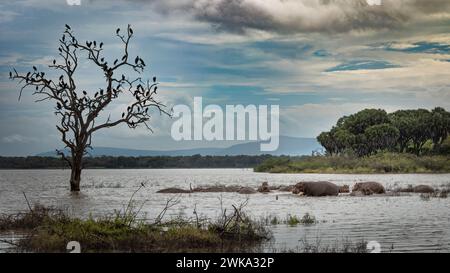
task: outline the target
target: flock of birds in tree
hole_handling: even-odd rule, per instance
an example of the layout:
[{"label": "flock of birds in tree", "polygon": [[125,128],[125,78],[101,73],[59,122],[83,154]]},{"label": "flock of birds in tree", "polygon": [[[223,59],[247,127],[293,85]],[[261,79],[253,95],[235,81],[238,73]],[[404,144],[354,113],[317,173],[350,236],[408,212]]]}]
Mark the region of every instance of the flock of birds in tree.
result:
[{"label": "flock of birds in tree", "polygon": [[[89,58],[102,68],[107,76],[109,72],[111,77],[114,70],[125,63],[133,68],[136,72],[142,72],[146,65],[142,57],[136,56],[134,60],[134,65],[128,63],[128,53],[126,50],[119,64],[119,59],[115,59],[112,66],[110,67],[104,57],[99,56],[100,51],[103,49],[104,43],[95,41],[85,41],[86,46],[79,44],[76,38],[72,34],[70,25],[65,25],[66,30],[60,40],[62,45],[58,49],[61,57],[68,50],[62,46],[69,44],[77,49],[85,50],[89,52]],[[87,90],[82,90],[82,97],[77,99],[77,93],[73,91],[73,97],[62,100],[56,101],[56,109],[59,111],[67,109],[69,104],[75,104],[76,108],[96,110],[101,104],[102,100],[106,100],[112,91],[114,97],[117,97],[117,92],[120,92],[123,82],[130,84],[136,82],[129,80],[122,74],[120,79],[116,80],[119,83],[117,87],[107,92],[101,88],[94,94],[93,99],[89,96]],[[153,76],[151,85],[147,80],[146,87],[138,77],[139,83],[132,94],[138,102],[144,102],[152,97],[152,95],[157,94],[157,79]],[[137,103],[127,107],[128,115],[125,111],[121,115],[121,119],[127,119],[136,109],[138,113],[147,115],[150,105]],[[38,78],[44,78],[45,74],[44,72],[37,73],[37,67],[33,66],[34,73],[29,72],[23,78],[27,83]],[[127,32],[127,36],[121,34],[121,28],[116,28],[116,34],[126,45],[134,32],[132,28],[128,25]],[[52,67],[56,68],[76,66],[76,59],[74,64],[67,57],[63,65],[57,63],[56,58],[52,62]],[[65,81],[65,77],[61,74],[58,84],[60,93],[69,88],[69,84]],[[10,78],[19,78],[18,72],[14,69],[15,75],[9,71]],[[135,126],[134,122],[130,120],[130,125]],[[36,92],[41,87],[36,85]],[[150,99],[157,106],[160,104]]]}]

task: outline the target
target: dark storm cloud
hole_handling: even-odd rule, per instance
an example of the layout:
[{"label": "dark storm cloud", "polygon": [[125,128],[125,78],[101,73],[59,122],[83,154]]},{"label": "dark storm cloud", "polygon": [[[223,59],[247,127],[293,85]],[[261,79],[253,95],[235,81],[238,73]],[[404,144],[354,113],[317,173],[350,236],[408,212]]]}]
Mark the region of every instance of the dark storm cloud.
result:
[{"label": "dark storm cloud", "polygon": [[242,32],[249,29],[286,33],[319,32],[342,32],[387,29],[395,28],[404,24],[425,19],[429,16],[437,14],[444,15],[450,14],[450,1],[446,0],[382,0],[382,6],[370,5],[365,0],[227,0],[127,0],[144,3],[150,3],[156,12],[169,13],[181,12],[191,15],[198,20],[210,23],[219,29],[236,32]]}]

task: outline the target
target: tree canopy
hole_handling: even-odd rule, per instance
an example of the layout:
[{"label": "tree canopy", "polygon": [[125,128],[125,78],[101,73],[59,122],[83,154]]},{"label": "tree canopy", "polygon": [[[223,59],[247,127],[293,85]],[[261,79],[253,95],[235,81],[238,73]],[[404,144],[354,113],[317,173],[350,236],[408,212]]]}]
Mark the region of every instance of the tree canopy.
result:
[{"label": "tree canopy", "polygon": [[440,152],[442,144],[447,138],[450,132],[450,113],[440,107],[436,107],[430,111],[425,109],[407,110],[399,110],[388,114],[385,110],[379,109],[365,109],[354,114],[340,118],[330,131],[323,132],[316,138],[319,142],[326,150],[327,154],[334,155],[349,153],[355,154],[359,156],[364,156],[374,154],[380,151],[405,152],[413,153],[419,155],[423,153],[425,144],[429,142],[432,146],[432,151],[436,153]]}]

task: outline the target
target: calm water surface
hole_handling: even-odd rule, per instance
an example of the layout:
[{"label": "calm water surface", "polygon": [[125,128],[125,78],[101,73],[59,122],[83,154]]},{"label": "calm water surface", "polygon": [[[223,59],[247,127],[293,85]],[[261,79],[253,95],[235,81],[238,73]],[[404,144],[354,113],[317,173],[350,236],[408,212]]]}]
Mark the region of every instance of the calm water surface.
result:
[{"label": "calm water surface", "polygon": [[[198,193],[181,195],[180,203],[167,213],[168,218],[180,216],[192,217],[195,205],[199,214],[208,217],[216,217],[220,212],[220,196],[225,208],[243,202],[248,197],[247,212],[256,217],[275,215],[279,218],[285,218],[288,214],[302,216],[307,212],[314,215],[320,223],[308,226],[289,227],[283,224],[271,226],[274,236],[273,248],[282,249],[292,249],[300,246],[305,239],[312,244],[319,243],[323,246],[333,245],[338,241],[348,241],[355,242],[377,240],[381,245],[382,251],[404,252],[408,251],[439,252],[450,252],[450,198],[432,198],[428,201],[422,200],[419,195],[354,197],[349,196],[327,197],[301,197],[279,192],[278,193],[245,195],[234,193]],[[340,185],[352,185],[357,182],[366,181],[378,181],[388,188],[421,184],[426,184],[438,188],[448,186],[450,182],[450,174],[399,174],[377,175],[315,174],[276,174],[256,173],[248,169],[159,169],[129,170],[85,170],[83,174],[82,193],[78,195],[69,194],[68,182],[69,170],[0,170],[0,213],[9,213],[28,209],[22,193],[26,193],[31,202],[68,208],[73,215],[82,217],[100,215],[111,212],[115,209],[123,209],[133,193],[142,182],[147,186],[136,193],[136,202],[145,202],[142,211],[150,218],[156,217],[171,194],[157,194],[157,190],[168,187],[179,187],[186,188],[204,185],[238,185],[256,187],[266,180],[272,185],[287,185],[302,181],[330,181]]]}]

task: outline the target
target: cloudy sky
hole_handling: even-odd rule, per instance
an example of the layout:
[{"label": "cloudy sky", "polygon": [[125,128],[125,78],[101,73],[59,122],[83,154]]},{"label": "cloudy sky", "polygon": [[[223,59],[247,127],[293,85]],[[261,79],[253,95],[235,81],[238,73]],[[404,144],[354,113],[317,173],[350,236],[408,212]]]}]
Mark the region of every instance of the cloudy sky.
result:
[{"label": "cloudy sky", "polygon": [[[80,6],[69,6],[66,0],[19,0],[0,2],[0,155],[27,155],[55,149],[60,146],[52,104],[36,102],[29,89],[18,102],[18,84],[8,80],[8,72],[14,67],[19,71],[28,71],[33,64],[44,70],[57,53],[58,41],[66,23],[70,25],[79,39],[104,41],[107,56],[113,59],[120,49],[120,44],[115,35],[115,29],[131,24],[135,33],[131,51],[145,60],[148,66],[145,77],[156,75],[161,83],[159,98],[171,106],[179,103],[192,104],[193,96],[202,96],[205,104],[280,104],[280,129],[283,136],[314,137],[323,130],[329,129],[338,117],[366,108],[381,108],[391,111],[406,108],[432,108],[438,105],[450,110],[450,0],[383,0],[381,6],[371,6],[364,0],[132,0],[125,1],[81,0]],[[155,116],[151,123],[156,132],[152,134],[143,129],[131,130],[121,127],[102,132],[95,136],[93,145],[145,149],[174,149],[211,146],[226,146],[230,143],[174,142],[169,135],[172,122],[169,118]],[[77,74],[79,85],[89,90],[98,90],[104,81],[100,74],[83,61]],[[120,114],[126,102],[122,100],[112,105],[107,113]]]}]

